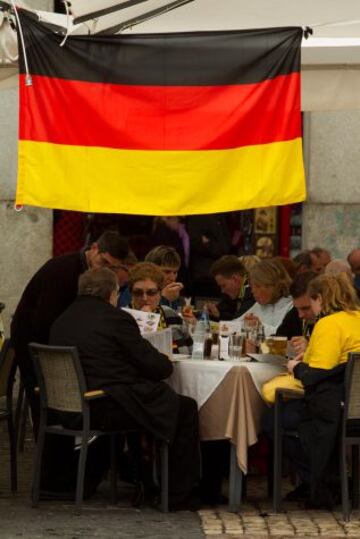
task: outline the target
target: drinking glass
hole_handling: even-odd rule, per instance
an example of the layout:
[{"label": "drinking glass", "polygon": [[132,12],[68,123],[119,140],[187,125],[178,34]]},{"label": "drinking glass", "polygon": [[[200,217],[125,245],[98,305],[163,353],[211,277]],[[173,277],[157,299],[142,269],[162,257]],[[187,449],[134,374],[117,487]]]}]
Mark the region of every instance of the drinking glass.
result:
[{"label": "drinking glass", "polygon": [[243,350],[244,336],[241,334],[234,334],[230,336],[229,350],[230,354],[229,354],[231,359],[237,360],[241,359],[243,354]]}]

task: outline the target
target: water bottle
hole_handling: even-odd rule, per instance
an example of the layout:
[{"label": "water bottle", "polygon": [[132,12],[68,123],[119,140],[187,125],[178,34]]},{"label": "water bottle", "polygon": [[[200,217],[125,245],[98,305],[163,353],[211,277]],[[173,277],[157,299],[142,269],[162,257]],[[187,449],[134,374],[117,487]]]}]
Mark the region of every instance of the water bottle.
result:
[{"label": "water bottle", "polygon": [[194,331],[192,336],[193,340],[192,353],[192,359],[204,359],[204,350],[206,334],[206,326],[203,320],[199,319],[196,323]]},{"label": "water bottle", "polygon": [[210,327],[208,311],[205,305],[198,320],[197,320],[192,338],[193,338],[192,359],[204,359],[204,354],[205,342],[207,334],[209,333]]}]

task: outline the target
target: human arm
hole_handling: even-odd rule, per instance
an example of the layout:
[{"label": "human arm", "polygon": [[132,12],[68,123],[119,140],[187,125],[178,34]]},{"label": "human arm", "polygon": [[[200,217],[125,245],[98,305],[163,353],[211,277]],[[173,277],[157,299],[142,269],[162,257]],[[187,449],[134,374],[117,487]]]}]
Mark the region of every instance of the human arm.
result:
[{"label": "human arm", "polygon": [[170,360],[166,355],[159,352],[152,344],[142,337],[136,322],[129,314],[123,312],[123,316],[121,320],[119,318],[116,334],[116,338],[118,342],[119,348],[125,356],[130,364],[137,370],[140,376],[154,381],[160,381],[170,376],[173,370],[173,366]]}]

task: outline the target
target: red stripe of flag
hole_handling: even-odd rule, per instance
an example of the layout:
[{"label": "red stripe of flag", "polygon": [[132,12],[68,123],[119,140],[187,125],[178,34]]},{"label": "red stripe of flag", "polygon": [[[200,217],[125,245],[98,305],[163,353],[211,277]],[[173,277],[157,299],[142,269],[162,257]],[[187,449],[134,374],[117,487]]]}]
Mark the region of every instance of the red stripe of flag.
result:
[{"label": "red stripe of flag", "polygon": [[74,81],[40,76],[33,76],[33,87],[26,86],[21,80],[20,88],[22,102],[28,115],[26,124],[20,120],[20,139],[71,145],[150,150],[175,150],[226,149],[293,139],[301,136],[300,115],[300,94],[299,73],[292,73],[258,83],[223,86],[138,86]]}]

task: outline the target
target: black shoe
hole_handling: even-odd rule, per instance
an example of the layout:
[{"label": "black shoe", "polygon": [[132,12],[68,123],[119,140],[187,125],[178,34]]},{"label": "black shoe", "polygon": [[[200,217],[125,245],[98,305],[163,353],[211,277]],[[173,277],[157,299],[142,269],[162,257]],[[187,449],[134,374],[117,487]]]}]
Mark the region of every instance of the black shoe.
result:
[{"label": "black shoe", "polygon": [[288,493],[285,497],[285,501],[302,501],[307,500],[310,496],[310,489],[309,485],[305,483],[302,483],[292,491]]}]

